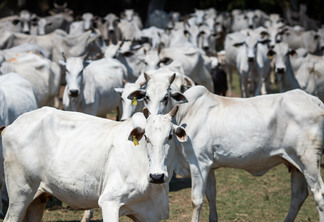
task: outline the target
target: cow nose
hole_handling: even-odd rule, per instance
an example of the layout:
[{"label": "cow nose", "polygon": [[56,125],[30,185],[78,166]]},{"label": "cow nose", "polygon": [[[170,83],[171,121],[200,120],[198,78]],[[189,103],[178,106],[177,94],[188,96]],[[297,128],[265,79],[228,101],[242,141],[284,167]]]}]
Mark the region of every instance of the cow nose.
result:
[{"label": "cow nose", "polygon": [[248,57],[248,62],[254,62],[254,57]]},{"label": "cow nose", "polygon": [[253,29],[253,25],[249,25],[249,29]]},{"label": "cow nose", "polygon": [[204,51],[208,51],[209,49],[209,47],[208,46],[204,46],[203,49]]},{"label": "cow nose", "polygon": [[164,174],[151,174],[149,175],[150,177],[150,183],[152,183],[159,184],[164,183]]},{"label": "cow nose", "polygon": [[285,68],[277,68],[276,71],[277,73],[281,74],[285,73]]},{"label": "cow nose", "polygon": [[73,97],[77,97],[79,93],[79,90],[69,90],[70,96]]}]

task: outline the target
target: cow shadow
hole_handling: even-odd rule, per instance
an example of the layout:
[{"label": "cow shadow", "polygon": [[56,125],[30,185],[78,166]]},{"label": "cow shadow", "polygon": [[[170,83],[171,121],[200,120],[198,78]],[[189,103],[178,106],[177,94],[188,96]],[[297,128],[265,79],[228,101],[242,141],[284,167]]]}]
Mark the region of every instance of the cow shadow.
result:
[{"label": "cow shadow", "polygon": [[171,192],[174,191],[178,191],[183,189],[190,188],[191,186],[191,178],[177,178],[174,176],[173,176],[169,184],[169,189]]}]

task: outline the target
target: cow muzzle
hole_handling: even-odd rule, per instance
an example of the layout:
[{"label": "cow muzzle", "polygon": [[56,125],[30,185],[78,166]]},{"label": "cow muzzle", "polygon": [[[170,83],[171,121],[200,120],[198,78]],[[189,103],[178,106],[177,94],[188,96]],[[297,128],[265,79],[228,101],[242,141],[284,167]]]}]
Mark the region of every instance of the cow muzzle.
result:
[{"label": "cow muzzle", "polygon": [[285,68],[276,68],[276,73],[280,74],[284,74],[286,72]]},{"label": "cow muzzle", "polygon": [[79,93],[79,90],[69,90],[69,95],[72,97],[78,97]]},{"label": "cow muzzle", "polygon": [[149,182],[152,183],[157,184],[161,184],[165,182],[165,176],[162,172],[162,174],[150,174],[149,177]]},{"label": "cow muzzle", "polygon": [[248,62],[254,62],[255,58],[253,57],[248,57]]}]

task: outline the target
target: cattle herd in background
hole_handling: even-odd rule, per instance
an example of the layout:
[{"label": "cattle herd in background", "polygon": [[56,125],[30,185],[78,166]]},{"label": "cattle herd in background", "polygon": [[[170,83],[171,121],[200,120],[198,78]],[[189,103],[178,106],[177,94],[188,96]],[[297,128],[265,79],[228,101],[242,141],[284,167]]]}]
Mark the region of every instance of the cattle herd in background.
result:
[{"label": "cattle herd in background", "polygon": [[[74,207],[82,209],[101,207],[104,221],[118,221],[119,216],[126,215],[136,221],[158,221],[169,217],[168,185],[173,173],[192,179],[192,221],[198,221],[205,194],[209,204],[209,221],[217,221],[215,176],[214,169],[221,167],[232,167],[246,170],[255,176],[261,176],[274,166],[283,163],[290,169],[292,187],[291,202],[286,221],[294,220],[310,189],[317,205],[320,221],[324,222],[324,186],[320,173],[320,164],[324,140],[324,56],[324,29],[315,21],[307,16],[303,4],[297,20],[291,11],[284,19],[278,14],[267,14],[260,10],[233,10],[229,12],[219,12],[214,8],[194,10],[191,14],[183,15],[177,12],[153,11],[144,23],[133,9],[125,9],[119,16],[109,12],[104,18],[88,12],[77,18],[73,18],[73,11],[65,6],[55,5],[49,16],[40,17],[23,9],[19,14],[0,19],[0,91],[1,105],[0,120],[2,157],[0,167],[0,183],[2,190],[2,200],[9,205],[4,221],[40,221],[47,199],[53,195]],[[231,98],[233,70],[239,75],[241,96],[250,98]],[[106,114],[117,109],[117,121],[105,119]],[[87,210],[81,221],[90,221],[92,210]],[[275,83],[280,93],[264,96],[272,92]],[[64,93],[59,93],[63,85]]]}]

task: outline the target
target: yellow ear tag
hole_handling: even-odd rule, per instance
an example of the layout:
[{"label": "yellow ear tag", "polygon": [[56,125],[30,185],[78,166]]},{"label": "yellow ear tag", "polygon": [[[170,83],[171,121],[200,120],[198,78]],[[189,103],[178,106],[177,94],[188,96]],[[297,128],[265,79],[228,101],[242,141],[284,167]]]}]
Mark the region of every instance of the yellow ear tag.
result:
[{"label": "yellow ear tag", "polygon": [[137,104],[137,102],[136,97],[133,97],[132,101],[132,105],[136,106]]},{"label": "yellow ear tag", "polygon": [[269,59],[272,60],[272,56],[268,56]]},{"label": "yellow ear tag", "polygon": [[135,136],[133,134],[133,142],[135,146],[139,145],[139,143]]}]

